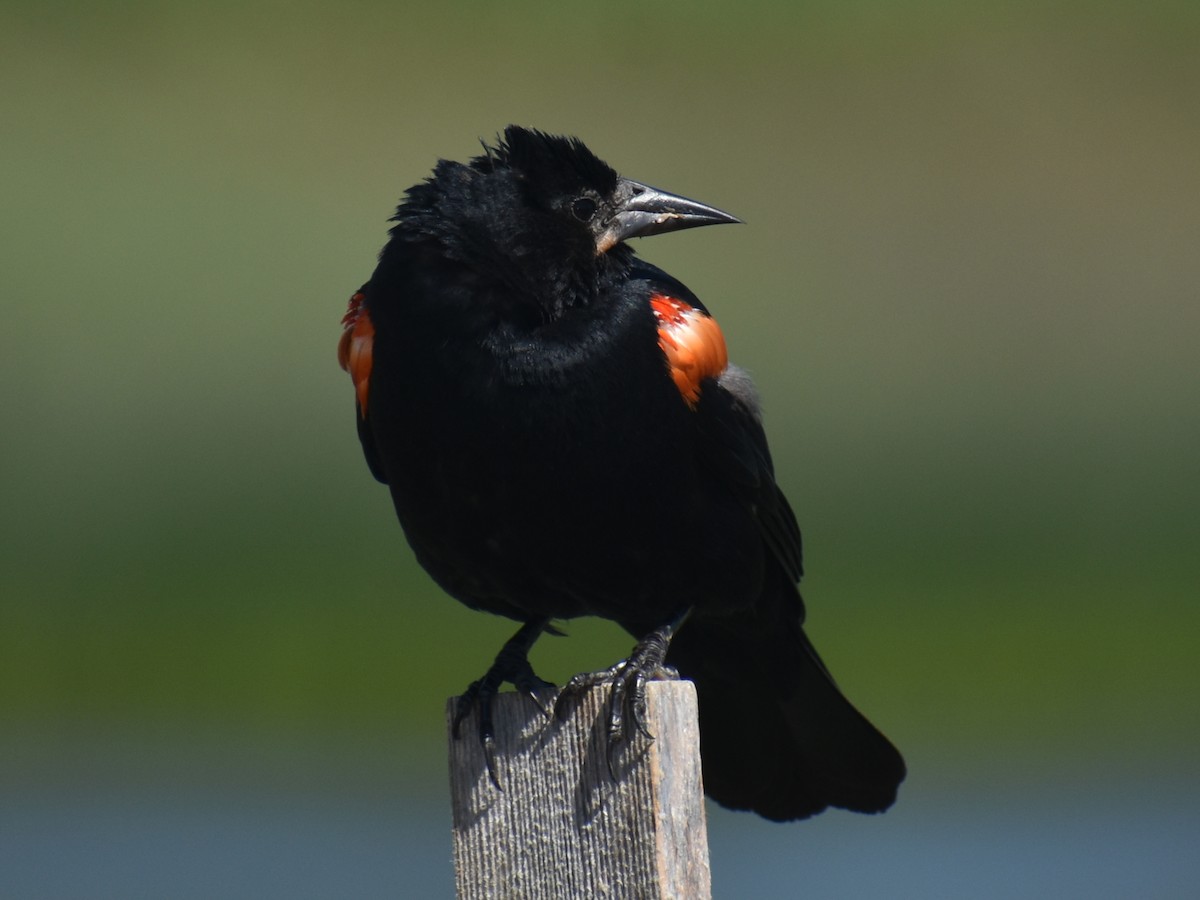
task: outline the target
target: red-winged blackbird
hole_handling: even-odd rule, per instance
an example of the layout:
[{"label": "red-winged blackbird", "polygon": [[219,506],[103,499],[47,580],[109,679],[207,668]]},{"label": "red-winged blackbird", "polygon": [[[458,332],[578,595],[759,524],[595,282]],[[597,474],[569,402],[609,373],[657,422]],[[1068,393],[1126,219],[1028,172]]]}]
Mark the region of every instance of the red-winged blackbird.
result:
[{"label": "red-winged blackbird", "polygon": [[440,160],[429,179],[407,190],[372,278],[351,298],[338,355],[355,384],[359,435],[371,473],[389,486],[399,520],[420,564],[460,602],[525,623],[463,699],[459,717],[477,703],[492,775],[491,699],[505,680],[531,695],[544,685],[527,662],[528,649],[553,620],[592,614],[614,620],[640,640],[630,657],[605,673],[572,681],[568,696],[603,678],[615,682],[609,738],[619,744],[644,711],[644,682],[668,664],[695,682],[699,699],[704,788],[717,803],[779,820],[806,817],[830,805],[869,813],[891,805],[906,768],[897,750],[842,696],[802,630],[801,538],[794,516],[776,484],[753,382],[728,362],[722,333],[699,299],[677,279],[636,257],[626,239],[738,219],[716,209],[621,177],[579,141],[512,126],[500,142],[466,164]]}]

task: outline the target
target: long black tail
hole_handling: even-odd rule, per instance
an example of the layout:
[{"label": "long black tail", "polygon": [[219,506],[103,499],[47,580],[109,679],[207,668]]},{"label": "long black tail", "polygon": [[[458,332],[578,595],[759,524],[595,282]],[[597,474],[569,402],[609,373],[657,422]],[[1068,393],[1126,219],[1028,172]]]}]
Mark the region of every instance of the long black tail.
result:
[{"label": "long black tail", "polygon": [[803,631],[798,616],[777,614],[758,612],[735,618],[709,619],[695,617],[681,628],[671,645],[668,662],[696,684],[699,707],[704,786],[707,794],[722,806],[753,811],[769,819],[782,821],[808,817],[830,806],[866,813],[882,812],[892,804],[907,771],[900,753],[841,693]]}]

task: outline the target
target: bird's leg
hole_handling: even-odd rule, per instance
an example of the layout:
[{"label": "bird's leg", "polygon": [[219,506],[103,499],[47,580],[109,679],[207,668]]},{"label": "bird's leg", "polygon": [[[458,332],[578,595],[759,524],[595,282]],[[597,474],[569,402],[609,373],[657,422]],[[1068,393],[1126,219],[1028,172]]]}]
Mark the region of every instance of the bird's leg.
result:
[{"label": "bird's leg", "polygon": [[652,740],[653,736],[646,727],[647,707],[645,694],[647,681],[678,678],[678,672],[663,664],[674,634],[690,615],[692,610],[690,606],[644,637],[636,644],[628,658],[605,670],[575,675],[562,689],[555,702],[555,716],[561,720],[567,715],[571,703],[583,692],[599,684],[612,684],[609,713],[607,759],[610,774],[614,774],[614,752],[630,735],[626,722],[628,716],[636,730]]},{"label": "bird's leg", "polygon": [[492,702],[503,683],[510,682],[530,699],[547,718],[550,713],[537,695],[539,691],[555,687],[535,674],[528,660],[528,653],[543,631],[557,632],[549,625],[549,619],[538,619],[527,622],[503,645],[492,665],[482,678],[472,683],[459,698],[452,726],[453,736],[458,739],[461,724],[474,706],[479,708],[479,734],[490,779],[497,789],[502,789],[496,773],[494,726],[492,716]]}]

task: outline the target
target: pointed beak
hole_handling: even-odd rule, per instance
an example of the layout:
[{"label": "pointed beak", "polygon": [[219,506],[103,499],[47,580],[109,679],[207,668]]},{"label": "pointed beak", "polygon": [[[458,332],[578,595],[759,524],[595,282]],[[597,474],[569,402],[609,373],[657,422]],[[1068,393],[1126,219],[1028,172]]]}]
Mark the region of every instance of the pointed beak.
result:
[{"label": "pointed beak", "polygon": [[727,223],[739,223],[741,220],[719,209],[627,179],[622,179],[617,190],[620,198],[616,212],[608,226],[597,238],[598,253],[604,253],[617,243],[633,237],[640,237],[707,225]]}]

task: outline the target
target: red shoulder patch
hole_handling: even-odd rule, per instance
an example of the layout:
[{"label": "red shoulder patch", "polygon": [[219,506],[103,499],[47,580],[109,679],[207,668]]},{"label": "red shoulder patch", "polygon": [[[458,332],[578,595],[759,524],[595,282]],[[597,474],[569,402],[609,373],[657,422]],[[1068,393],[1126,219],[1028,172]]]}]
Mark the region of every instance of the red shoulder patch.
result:
[{"label": "red shoulder patch", "polygon": [[349,300],[347,312],[342,320],[343,330],[338,346],[338,361],[342,368],[350,374],[355,387],[360,416],[366,418],[368,406],[369,383],[372,366],[373,343],[375,331],[367,309],[363,305],[365,294],[359,290]]},{"label": "red shoulder patch", "polygon": [[724,337],[716,321],[706,313],[677,298],[658,293],[651,295],[650,304],[658,324],[659,345],[666,358],[670,374],[681,394],[690,407],[694,407],[699,398],[703,380],[719,376],[728,366],[728,356]]}]

